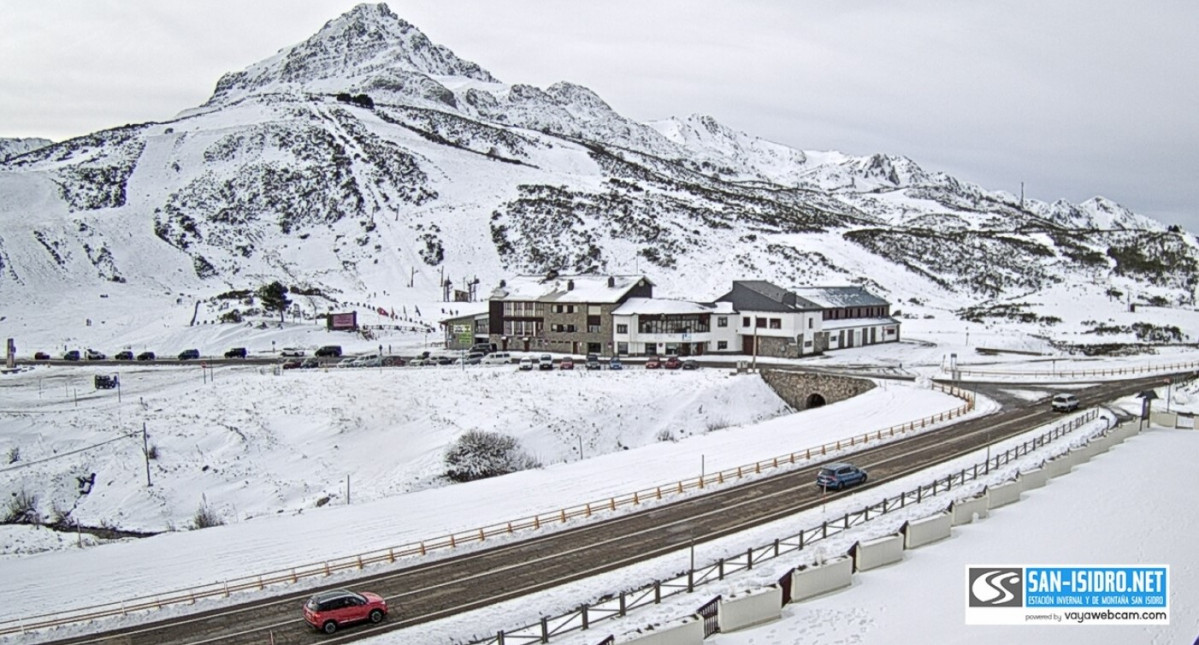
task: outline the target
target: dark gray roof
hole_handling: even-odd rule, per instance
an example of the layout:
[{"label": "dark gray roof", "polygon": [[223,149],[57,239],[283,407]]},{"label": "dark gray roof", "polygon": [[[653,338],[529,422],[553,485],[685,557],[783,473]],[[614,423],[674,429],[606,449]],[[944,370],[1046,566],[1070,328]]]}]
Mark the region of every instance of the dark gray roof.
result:
[{"label": "dark gray roof", "polygon": [[835,286],[833,287],[803,287],[796,289],[797,295],[814,303],[818,306],[828,309],[832,308],[874,306],[889,305],[888,301],[870,293],[860,286]]},{"label": "dark gray roof", "polygon": [[795,312],[821,309],[819,305],[798,296],[794,293],[767,281],[751,280],[749,281],[734,281],[732,290],[717,299],[717,302],[731,302],[736,311]]}]

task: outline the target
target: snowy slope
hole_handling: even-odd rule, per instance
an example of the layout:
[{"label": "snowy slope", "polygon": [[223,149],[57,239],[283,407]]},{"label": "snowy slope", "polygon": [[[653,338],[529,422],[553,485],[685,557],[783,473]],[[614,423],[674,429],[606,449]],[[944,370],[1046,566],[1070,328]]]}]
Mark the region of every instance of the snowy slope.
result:
[{"label": "snowy slope", "polygon": [[[1192,308],[1199,253],[1194,239],[1099,197],[1082,204],[1025,202],[922,168],[899,154],[851,157],[837,152],[794,150],[726,127],[710,117],[698,116],[641,124],[622,116],[590,89],[565,81],[543,88],[503,83],[476,63],[463,60],[382,5],[362,5],[330,21],[309,39],[220,79],[210,101],[169,121],[116,128],[33,150],[0,165],[0,291],[5,294],[0,332],[22,337],[26,328],[43,329],[63,297],[94,304],[91,317],[114,323],[126,311],[163,311],[165,327],[176,325],[175,306],[219,310],[217,295],[279,280],[306,293],[299,313],[306,317],[355,303],[420,306],[415,326],[434,326],[443,283],[482,282],[485,290],[510,274],[555,270],[647,273],[664,296],[691,297],[723,292],[732,278],[768,279],[784,284],[855,283],[873,287],[894,300],[936,300],[944,310],[1005,302],[1073,283],[1096,294],[1118,291],[1125,300]],[[338,94],[372,96],[373,107],[340,100]],[[91,334],[74,319],[65,338]],[[1027,331],[1065,335],[1081,329],[1063,327]]]}]

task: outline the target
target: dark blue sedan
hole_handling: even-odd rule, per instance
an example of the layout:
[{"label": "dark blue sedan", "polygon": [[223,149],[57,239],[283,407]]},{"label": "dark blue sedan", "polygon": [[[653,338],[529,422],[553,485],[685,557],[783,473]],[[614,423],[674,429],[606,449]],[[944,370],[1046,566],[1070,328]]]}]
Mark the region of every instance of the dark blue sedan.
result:
[{"label": "dark blue sedan", "polygon": [[839,490],[846,487],[867,482],[867,475],[866,471],[848,463],[838,462],[829,465],[821,469],[816,478],[816,484],[825,489]]}]

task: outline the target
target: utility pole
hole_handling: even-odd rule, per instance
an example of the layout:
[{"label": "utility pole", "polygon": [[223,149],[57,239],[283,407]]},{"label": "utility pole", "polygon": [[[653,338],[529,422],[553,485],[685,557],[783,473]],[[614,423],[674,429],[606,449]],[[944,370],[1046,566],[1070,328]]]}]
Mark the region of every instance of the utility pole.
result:
[{"label": "utility pole", "polygon": [[146,422],[143,422],[142,434],[143,440],[143,452],[145,463],[147,487],[152,487],[149,461],[148,438],[146,426]]}]

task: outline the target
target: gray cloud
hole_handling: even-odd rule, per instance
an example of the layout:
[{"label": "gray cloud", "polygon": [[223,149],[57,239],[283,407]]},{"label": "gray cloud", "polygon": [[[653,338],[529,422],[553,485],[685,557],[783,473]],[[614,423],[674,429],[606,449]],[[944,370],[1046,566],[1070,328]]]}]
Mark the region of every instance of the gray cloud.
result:
[{"label": "gray cloud", "polygon": [[[1199,190],[1192,181],[1199,164],[1198,82],[1199,48],[1191,32],[1199,17],[1199,4],[1168,0],[1146,4],[1110,0],[1008,1],[949,3],[926,0],[855,2],[718,2],[710,0],[614,0],[592,3],[416,0],[390,3],[391,8],[431,37],[507,81],[542,85],[564,79],[591,87],[617,110],[640,121],[704,112],[737,129],[800,148],[905,154],[930,170],[943,170],[988,188],[1017,192],[1023,180],[1030,198],[1081,201],[1100,194],[1161,220],[1199,231]],[[244,67],[306,37],[356,3],[337,0],[216,0],[188,4],[133,0],[60,0],[50,3],[15,3],[6,7],[0,55],[7,69],[0,81],[0,135],[61,138],[128,122],[163,119],[206,100],[220,74]]]}]

